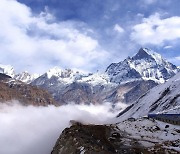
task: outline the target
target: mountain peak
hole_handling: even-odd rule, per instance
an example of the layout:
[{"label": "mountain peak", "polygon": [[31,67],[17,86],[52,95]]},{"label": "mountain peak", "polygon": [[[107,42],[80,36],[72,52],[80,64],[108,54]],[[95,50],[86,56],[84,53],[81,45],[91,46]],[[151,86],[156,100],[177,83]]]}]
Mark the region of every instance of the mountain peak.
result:
[{"label": "mountain peak", "polygon": [[17,80],[19,80],[28,84],[32,82],[34,80],[40,76],[39,74],[31,74],[26,71],[24,71],[21,73],[15,74],[14,78]]},{"label": "mountain peak", "polygon": [[0,64],[0,73],[1,73],[11,76],[9,77],[14,77],[15,76],[15,72],[13,67],[10,65],[6,65]]},{"label": "mountain peak", "polygon": [[130,59],[128,58],[123,61],[118,63],[114,63],[114,64],[109,66],[106,71],[111,77],[111,81],[120,83],[118,82],[120,81],[121,82],[125,80],[131,81],[132,79],[135,80],[138,78],[139,79],[148,80],[152,80],[159,83],[163,83],[177,73],[179,70],[177,67],[166,60],[162,58],[162,56],[158,53],[157,53],[150,49],[146,48],[140,48],[140,49],[137,54]]},{"label": "mountain peak", "polygon": [[150,53],[151,50],[147,48],[140,48],[138,52],[135,56],[132,57],[133,60],[148,59],[152,59],[153,58]]}]

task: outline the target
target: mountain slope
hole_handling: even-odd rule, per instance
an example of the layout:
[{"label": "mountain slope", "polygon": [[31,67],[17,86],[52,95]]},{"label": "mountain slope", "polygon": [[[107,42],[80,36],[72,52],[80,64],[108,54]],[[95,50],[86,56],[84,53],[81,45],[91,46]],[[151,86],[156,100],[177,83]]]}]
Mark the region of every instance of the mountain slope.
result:
[{"label": "mountain slope", "polygon": [[40,89],[35,86],[29,85],[27,84],[13,79],[9,76],[0,73],[0,101],[1,103],[5,103],[11,101],[17,100],[18,101],[24,105],[29,105],[42,106],[53,105],[57,105],[57,104],[52,97],[47,91]]},{"label": "mountain slope", "polygon": [[150,113],[180,113],[180,73],[178,73],[168,81],[166,83],[159,85],[152,89],[147,93],[136,101],[125,113],[120,116],[120,119],[126,119],[129,117],[133,117],[137,118],[140,117],[145,116]]}]

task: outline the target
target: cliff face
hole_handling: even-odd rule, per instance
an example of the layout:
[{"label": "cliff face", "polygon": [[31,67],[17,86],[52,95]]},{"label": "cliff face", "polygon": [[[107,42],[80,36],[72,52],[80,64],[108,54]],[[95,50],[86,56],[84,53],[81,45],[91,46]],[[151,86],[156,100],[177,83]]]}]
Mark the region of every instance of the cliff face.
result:
[{"label": "cliff face", "polygon": [[11,79],[9,76],[2,74],[0,74],[0,101],[1,103],[9,101],[16,100],[23,104],[24,105],[29,105],[42,106],[53,105],[57,105],[57,104],[52,97],[47,91],[40,89],[35,86],[29,85],[25,83]]}]

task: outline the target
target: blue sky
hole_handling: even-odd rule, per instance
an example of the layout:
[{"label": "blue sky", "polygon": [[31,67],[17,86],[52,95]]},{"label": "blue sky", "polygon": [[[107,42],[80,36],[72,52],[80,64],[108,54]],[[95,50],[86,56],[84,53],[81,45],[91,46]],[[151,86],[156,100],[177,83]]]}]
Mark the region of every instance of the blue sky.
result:
[{"label": "blue sky", "polygon": [[86,71],[104,70],[111,62],[118,62],[129,56],[134,55],[140,47],[148,47],[159,53],[164,57],[176,65],[180,65],[180,12],[179,8],[180,4],[180,0],[93,0],[9,0],[1,0],[0,11],[0,15],[2,22],[0,26],[0,35],[1,41],[0,45],[3,56],[0,57],[0,63],[13,65],[17,71],[27,70],[31,72],[36,72],[41,73],[48,70],[52,67],[57,66],[64,68],[74,68]]}]

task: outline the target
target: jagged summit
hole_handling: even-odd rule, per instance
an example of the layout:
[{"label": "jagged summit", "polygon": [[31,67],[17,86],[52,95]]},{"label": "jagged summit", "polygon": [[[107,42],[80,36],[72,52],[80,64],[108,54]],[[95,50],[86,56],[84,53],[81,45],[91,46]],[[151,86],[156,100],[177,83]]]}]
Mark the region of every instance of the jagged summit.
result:
[{"label": "jagged summit", "polygon": [[7,75],[16,80],[22,81],[22,82],[30,84],[28,83],[30,83],[41,75],[38,74],[31,74],[26,71],[24,71],[20,73],[16,73],[14,69],[11,65],[6,65],[0,64],[0,73]]},{"label": "jagged summit", "polygon": [[13,78],[15,76],[15,72],[13,67],[10,65],[6,65],[0,64],[0,73],[2,73],[8,75]]},{"label": "jagged summit", "polygon": [[123,61],[118,63],[114,63],[109,66],[106,71],[110,77],[111,81],[117,83],[128,82],[130,81],[139,79],[140,80],[152,80],[161,83],[163,83],[170,78],[176,74],[179,70],[179,68],[174,65],[166,60],[159,54],[149,49],[145,48],[141,48],[136,55],[130,58],[131,57],[129,57]]},{"label": "jagged summit", "polygon": [[16,74],[14,77],[16,80],[20,80],[21,81],[29,84],[30,83],[40,76],[39,74],[31,74],[26,71],[24,71],[24,72]]},{"label": "jagged summit", "polygon": [[148,59],[152,59],[153,58],[148,51],[150,49],[144,48],[140,48],[138,52],[135,56],[132,57],[133,60]]}]

